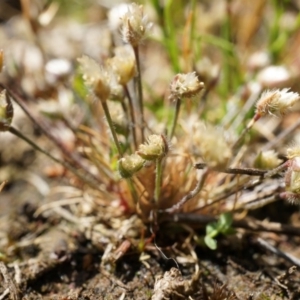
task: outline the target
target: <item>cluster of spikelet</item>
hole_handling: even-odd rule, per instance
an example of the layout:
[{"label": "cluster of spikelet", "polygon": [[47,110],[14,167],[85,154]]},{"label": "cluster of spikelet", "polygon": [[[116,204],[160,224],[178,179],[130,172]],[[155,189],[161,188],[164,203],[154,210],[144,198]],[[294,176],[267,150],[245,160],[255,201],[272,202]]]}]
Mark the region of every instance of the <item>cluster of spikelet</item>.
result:
[{"label": "cluster of spikelet", "polygon": [[[142,6],[134,4],[128,6],[127,10],[121,18],[121,31],[124,42],[128,45],[118,48],[114,57],[108,60],[104,66],[100,66],[90,58],[85,56],[79,59],[84,80],[96,98],[100,100],[113,138],[119,155],[118,169],[121,176],[129,181],[130,188],[137,202],[141,195],[137,195],[131,178],[144,168],[148,169],[151,161],[155,161],[154,175],[153,195],[150,200],[157,204],[161,196],[161,188],[166,185],[162,181],[163,168],[172,167],[168,164],[163,162],[163,158],[167,155],[172,139],[175,135],[182,100],[189,98],[199,98],[204,88],[204,83],[199,81],[196,73],[176,74],[170,84],[170,99],[176,103],[175,112],[171,129],[167,135],[159,133],[150,135],[145,139],[145,130],[147,123],[144,116],[140,66],[139,62],[138,47],[148,34],[152,25],[144,15]],[[238,153],[241,142],[246,134],[258,120],[268,114],[276,116],[284,115],[299,99],[299,95],[286,89],[263,92],[256,104],[255,114],[245,129],[235,142],[230,141],[223,130],[197,120],[193,125],[193,150],[185,148],[185,150],[200,156],[206,164],[207,170],[197,179],[198,183],[192,182],[197,185],[192,192],[180,196],[178,208],[195,195],[202,189],[205,179],[212,170],[221,170],[227,168]],[[121,146],[117,132],[118,124],[112,119],[107,100],[112,99],[117,99],[124,102],[124,94],[128,101],[125,111],[129,120],[126,132],[131,133],[125,136],[130,145],[126,150]],[[258,167],[275,168],[280,163],[274,151],[259,154],[256,162]],[[128,85],[132,79],[137,82],[138,90],[138,103],[133,103],[129,92]],[[299,193],[298,189],[290,189],[291,184],[287,182],[287,189],[293,192],[288,194]],[[151,177],[148,171],[145,175]]]},{"label": "cluster of spikelet", "polygon": [[[230,104],[226,108],[229,112],[227,116],[215,114],[210,118],[208,107],[218,98],[206,99],[211,88],[221,77],[211,64],[207,63],[205,77],[194,61],[193,65],[197,71],[192,71],[187,65],[185,70],[189,71],[171,75],[164,94],[173,107],[163,107],[163,122],[155,111],[156,104],[144,96],[141,48],[153,26],[144,13],[143,5],[133,4],[121,4],[122,10],[111,8],[108,17],[118,21],[116,27],[110,25],[112,40],[114,32],[123,38],[114,40],[113,53],[101,56],[102,62],[85,54],[77,59],[78,71],[75,75],[76,84],[70,89],[70,82],[63,87],[73,95],[78,93],[81,107],[87,104],[92,120],[82,117],[76,125],[62,124],[71,129],[74,142],[70,151],[64,152],[62,142],[62,160],[44,150],[13,126],[13,103],[23,86],[4,84],[0,96],[0,133],[7,131],[17,136],[64,167],[62,172],[74,185],[80,193],[77,199],[64,199],[47,207],[61,205],[61,215],[72,222],[82,231],[86,231],[88,241],[106,250],[101,257],[101,266],[114,264],[132,246],[143,252],[148,244],[140,230],[146,224],[153,234],[149,241],[157,234],[157,228],[163,228],[162,223],[169,220],[183,222],[182,228],[192,232],[190,236],[199,243],[198,232],[191,230],[185,221],[204,220],[203,224],[207,225],[204,243],[212,249],[216,249],[212,243],[217,234],[226,234],[230,231],[219,231],[218,222],[209,221],[228,214],[231,218],[236,211],[246,212],[249,208],[248,203],[267,199],[270,195],[262,189],[272,183],[271,201],[280,197],[294,203],[300,204],[300,146],[288,148],[284,159],[274,150],[262,151],[255,157],[248,154],[259,144],[251,145],[247,142],[247,135],[264,118],[268,116],[279,118],[287,114],[300,98],[299,94],[287,88],[254,92],[248,88],[246,97],[257,99],[255,106],[245,105],[245,114],[239,119],[238,112],[230,117]],[[236,299],[224,286],[216,290],[209,299]],[[167,279],[156,281],[153,298],[162,299]],[[195,251],[189,246],[190,240],[183,243],[175,236],[180,251]],[[278,177],[271,176],[283,173],[285,188],[277,184]],[[167,284],[174,287],[174,276],[180,272],[176,269],[174,274],[167,272],[166,276],[172,275]],[[4,53],[0,49],[0,74],[5,66]],[[156,99],[160,109],[168,102]],[[206,120],[220,120],[217,127]],[[182,289],[184,281],[179,277],[178,289]],[[112,250],[117,244],[121,244],[117,251]],[[242,127],[243,122],[250,116],[250,120]],[[54,87],[55,94],[59,94],[59,89]],[[230,227],[236,223],[225,223]],[[86,89],[80,90],[83,83]],[[4,185],[0,183],[0,192]]]},{"label": "cluster of spikelet", "polygon": [[[147,215],[152,208],[165,208],[171,211],[181,208],[185,203],[200,193],[207,178],[215,171],[222,171],[229,167],[238,155],[245,136],[257,121],[266,115],[283,116],[299,99],[299,95],[288,89],[265,91],[256,103],[256,109],[253,117],[238,138],[234,139],[222,129],[203,122],[198,119],[181,120],[181,127],[185,136],[180,136],[177,131],[181,106],[185,99],[199,99],[206,87],[199,79],[195,72],[181,73],[175,75],[169,86],[169,97],[175,104],[175,110],[171,122],[171,127],[160,132],[155,132],[148,124],[145,116],[139,47],[148,35],[152,25],[144,14],[142,6],[134,4],[126,5],[126,9],[120,17],[121,23],[119,29],[125,44],[114,49],[114,56],[108,59],[101,65],[95,60],[85,55],[78,59],[83,80],[93,98],[100,103],[114,143],[113,149],[117,151],[118,169],[119,175],[124,178],[131,195],[133,202],[141,207],[143,199],[150,204]],[[283,165],[287,168],[286,179],[286,191],[282,196],[296,201],[300,196],[300,154],[298,149],[288,149],[287,157],[288,161],[279,168],[278,171],[283,169]],[[13,111],[9,95],[3,90],[0,96],[0,130],[19,134],[11,126]],[[255,162],[257,167],[276,170],[280,161],[274,151],[260,153]],[[204,170],[195,172],[187,177],[186,165],[197,162],[199,157],[205,163]],[[184,155],[167,159],[171,144],[174,150],[185,151]],[[110,107],[113,100],[121,104],[122,112],[118,113]],[[0,71],[3,64],[3,52],[0,52]],[[191,136],[192,144],[186,143],[186,134]],[[73,172],[79,175],[74,168],[64,163]]]}]

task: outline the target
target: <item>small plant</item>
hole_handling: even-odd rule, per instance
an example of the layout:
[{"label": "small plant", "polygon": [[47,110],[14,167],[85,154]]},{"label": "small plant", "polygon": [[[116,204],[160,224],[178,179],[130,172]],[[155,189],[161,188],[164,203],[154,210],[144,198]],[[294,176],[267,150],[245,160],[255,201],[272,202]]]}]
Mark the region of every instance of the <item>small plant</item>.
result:
[{"label": "small plant", "polygon": [[231,227],[233,219],[233,218],[231,213],[224,213],[219,216],[219,217],[218,221],[207,224],[206,229],[206,234],[204,238],[204,241],[207,246],[208,247],[213,250],[217,250],[217,240],[215,239],[218,235],[223,234],[225,235],[230,234],[234,232],[233,228]]},{"label": "small plant", "polygon": [[[23,17],[29,22],[35,50],[39,55],[42,64],[30,73],[26,64],[15,59],[9,50],[0,51],[1,90],[0,95],[0,132],[13,134],[61,166],[65,184],[72,185],[80,195],[75,200],[67,196],[53,205],[43,204],[34,215],[38,215],[48,210],[56,213],[83,233],[92,245],[103,254],[100,266],[111,271],[116,270],[116,262],[132,251],[141,255],[156,248],[165,257],[159,246],[162,241],[173,249],[177,256],[188,249],[197,258],[191,243],[200,239],[211,250],[217,250],[219,236],[234,233],[238,218],[249,210],[283,198],[294,203],[300,203],[300,151],[298,145],[283,152],[286,142],[282,142],[298,125],[290,128],[282,135],[276,136],[281,120],[299,103],[300,97],[292,83],[276,87],[263,84],[255,72],[264,64],[272,64],[272,58],[277,60],[284,45],[275,37],[280,22],[276,20],[269,39],[270,57],[262,62],[255,61],[249,68],[243,61],[249,54],[243,52],[247,45],[237,47],[234,36],[231,17],[230,1],[226,1],[226,18],[213,30],[220,31],[220,37],[202,32],[196,16],[197,1],[183,2],[151,0],[155,23],[148,18],[148,7],[134,3],[121,5],[108,10],[101,38],[102,48],[91,52],[86,44],[70,58],[66,59],[68,67],[59,70],[53,58],[52,50],[43,45],[43,14],[54,17],[56,6],[32,15],[27,6]],[[23,133],[22,128],[15,125],[14,105],[20,106],[36,128],[61,151],[51,152],[35,138]],[[164,222],[175,224],[189,231],[192,238],[181,244]],[[213,294],[206,299],[236,299],[235,295],[222,286],[216,287]],[[200,238],[191,224],[202,218],[201,228],[206,234]],[[184,26],[176,25],[179,14],[184,22]],[[185,285],[183,296],[191,287],[194,282]],[[284,13],[276,3],[278,18]],[[284,172],[284,187],[279,181]],[[68,132],[68,137],[61,135],[64,130]],[[46,109],[39,106],[40,102],[44,102]],[[265,189],[271,183],[272,190]],[[160,285],[156,292],[160,296]],[[56,108],[51,111],[51,103]],[[272,117],[274,122],[267,123]],[[167,283],[172,287],[172,280]]]},{"label": "small plant", "polygon": [[[82,147],[91,154],[87,166],[78,155],[71,154],[60,141],[47,132],[48,136],[60,147],[65,155],[69,156],[68,160],[59,159],[44,150],[11,125],[13,110],[10,98],[14,99],[36,123],[43,131],[47,131],[26,108],[17,93],[8,86],[1,94],[1,130],[13,133],[70,171],[92,188],[96,188],[98,184],[106,184],[110,181],[114,191],[121,191],[121,198],[131,213],[138,213],[146,223],[166,213],[173,214],[181,210],[190,211],[207,207],[211,203],[215,203],[215,199],[225,196],[229,188],[225,181],[219,185],[218,172],[226,172],[228,166],[233,167],[237,160],[242,163],[244,156],[240,150],[246,145],[245,136],[257,122],[268,114],[279,117],[285,114],[299,99],[299,95],[287,88],[280,90],[271,90],[263,92],[255,105],[254,115],[240,134],[228,125],[226,129],[211,124],[205,117],[205,112],[197,117],[187,109],[181,108],[189,103],[195,107],[205,94],[206,87],[195,71],[176,74],[170,82],[169,89],[169,99],[175,106],[171,120],[166,119],[161,129],[157,130],[158,120],[155,113],[146,110],[140,54],[140,47],[148,36],[153,25],[144,13],[143,7],[133,3],[119,16],[122,39],[126,45],[116,47],[112,56],[99,63],[94,59],[86,55],[78,58],[79,70],[87,93],[77,91],[87,98],[94,100],[87,105],[96,107],[105,118],[97,117],[100,128],[109,127],[109,133],[99,140],[94,133],[96,129],[79,129],[75,134]],[[277,168],[280,161],[274,152],[267,155],[260,154],[254,164],[259,168],[273,169],[262,173],[249,170],[248,175],[264,174],[264,178],[269,178],[286,167],[286,191],[280,195],[295,201],[298,197],[298,153],[289,151],[289,161]],[[221,233],[226,234],[230,231],[233,215],[225,210],[220,213],[218,222],[207,224],[205,242],[212,250],[216,248],[216,236]],[[233,176],[232,188],[238,189],[241,183]],[[198,160],[203,160],[203,170],[193,167]],[[94,161],[97,168],[97,174],[90,171]],[[242,170],[235,170],[236,174],[248,172]],[[104,189],[99,192],[104,196],[108,191]],[[1,52],[1,69],[3,64],[3,52]],[[166,112],[171,109],[166,106],[162,109]],[[207,186],[212,191],[216,188],[216,192],[209,192]],[[73,86],[76,92],[79,87]],[[238,205],[235,200],[234,206]]]}]

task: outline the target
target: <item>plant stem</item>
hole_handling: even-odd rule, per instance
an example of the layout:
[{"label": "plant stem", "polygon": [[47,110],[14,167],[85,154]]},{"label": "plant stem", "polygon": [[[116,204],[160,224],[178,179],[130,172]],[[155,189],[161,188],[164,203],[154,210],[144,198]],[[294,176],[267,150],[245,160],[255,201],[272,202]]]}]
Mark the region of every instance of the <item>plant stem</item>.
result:
[{"label": "plant stem", "polygon": [[165,2],[164,11],[164,24],[163,29],[165,41],[169,55],[172,66],[175,73],[179,73],[180,69],[179,62],[179,48],[176,41],[176,34],[175,36],[176,29],[174,25],[175,25],[174,18],[172,14],[172,8],[173,0],[168,0]]},{"label": "plant stem", "polygon": [[211,170],[207,167],[203,170],[203,171],[202,175],[198,181],[195,188],[182,198],[178,203],[167,209],[159,211],[162,212],[173,213],[179,209],[186,203],[191,199],[197,195],[201,190],[207,177]]},{"label": "plant stem", "polygon": [[[241,228],[256,232],[272,232],[280,234],[284,234],[294,236],[300,236],[300,227],[275,222],[267,222],[266,220],[260,221],[253,218],[246,217],[245,219],[239,220],[233,220],[232,226],[235,228]],[[173,215],[163,215],[159,221],[160,223],[169,221],[177,223],[183,223],[188,225],[194,228],[201,227],[209,223],[218,221],[216,217],[211,215],[195,213],[177,213]]]},{"label": "plant stem", "polygon": [[[290,162],[289,160],[286,162],[271,170],[264,170],[252,168],[235,168],[215,169],[211,169],[214,171],[230,174],[248,175],[251,176],[261,176],[264,178],[269,178],[277,174],[288,167]],[[198,163],[193,166],[197,169],[203,169],[207,167],[208,166],[204,163]]]},{"label": "plant stem", "polygon": [[120,159],[123,155],[117,135],[111,117],[107,103],[104,99],[104,101],[100,100],[101,103],[108,123],[110,129],[116,146],[120,157]]},{"label": "plant stem", "polygon": [[162,170],[162,159],[160,158],[158,159],[156,159],[156,171],[155,184],[154,201],[157,206],[159,200],[161,189]]},{"label": "plant stem", "polygon": [[197,0],[191,0],[191,8],[192,14],[191,27],[189,39],[190,39],[189,44],[190,42],[190,48],[193,49],[193,43],[196,39],[195,38],[196,20],[198,18],[196,18]]},{"label": "plant stem", "polygon": [[[269,178],[277,174],[288,167],[290,162],[289,159],[288,161],[271,170],[263,170],[251,168],[236,168],[216,169],[212,169],[212,171],[215,171],[223,173],[232,174],[246,175],[253,176],[261,176],[264,178]],[[195,168],[198,169],[203,169],[207,167],[207,165],[203,163],[197,163],[199,164],[195,164]]]},{"label": "plant stem", "polygon": [[261,115],[257,114],[255,114],[253,118],[249,121],[248,125],[244,129],[236,141],[233,145],[232,148],[234,152],[237,152],[238,148],[238,147],[243,139],[253,126],[257,120],[258,121],[260,119]]},{"label": "plant stem", "polygon": [[230,192],[223,195],[222,195],[216,199],[211,202],[204,205],[193,210],[192,212],[195,213],[202,210],[206,209],[225,199],[234,194],[242,190],[247,190],[245,189],[253,188],[261,184],[262,180],[260,179],[245,185],[247,184],[238,187],[236,190],[230,190]]},{"label": "plant stem", "polygon": [[269,252],[270,252],[286,260],[294,265],[294,269],[290,269],[289,271],[290,274],[291,272],[290,270],[294,270],[295,271],[297,267],[300,267],[300,261],[298,258],[291,254],[284,252],[270,244],[266,241],[259,237],[255,240],[258,244]]},{"label": "plant stem", "polygon": [[129,117],[127,107],[125,103],[123,102],[125,101],[121,101],[121,106],[125,116],[125,118],[128,118]]},{"label": "plant stem", "polygon": [[139,55],[139,51],[138,46],[134,46],[133,48],[135,56],[138,73],[137,77],[135,77],[138,90],[138,99],[140,114],[140,121],[141,137],[141,141],[143,144],[144,140],[144,132],[145,124],[144,115],[143,96],[142,86],[141,73],[141,69]]},{"label": "plant stem", "polygon": [[98,184],[94,182],[92,182],[90,178],[89,180],[85,174],[85,176],[81,174],[72,166],[68,163],[53,156],[48,152],[40,147],[34,142],[24,135],[20,131],[15,128],[11,126],[9,128],[9,132],[21,139],[23,140],[31,146],[36,150],[42,153],[51,159],[55,162],[63,166],[74,174],[79,178],[91,186],[97,189],[98,189]]},{"label": "plant stem", "polygon": [[7,86],[4,85],[0,83],[0,86],[7,90],[9,94],[13,99],[21,108],[33,123],[44,133],[46,137],[54,143],[62,152],[68,159],[72,160],[74,164],[78,166],[82,169],[92,178],[94,179],[92,180],[101,184],[102,182],[99,178],[90,172],[87,166],[82,163],[79,156],[75,153],[69,151],[63,143],[52,134],[51,130],[43,120],[33,114],[31,110],[28,107],[25,102],[19,94],[20,93],[16,92]]},{"label": "plant stem", "polygon": [[132,178],[129,178],[126,180],[131,194],[135,204],[138,202],[138,197],[134,184],[132,180]]},{"label": "plant stem", "polygon": [[288,167],[290,163],[290,160],[287,160],[287,161],[275,168],[269,171],[265,174],[264,178],[269,178],[277,174]]},{"label": "plant stem", "polygon": [[[269,172],[268,170],[263,170],[251,168],[226,168],[224,169],[213,169],[213,171],[215,171],[230,174],[251,175],[249,176],[263,176]],[[198,163],[193,166],[197,169],[204,169],[207,165],[204,163]]]},{"label": "plant stem", "polygon": [[[224,79],[222,85],[220,85],[220,88],[223,96],[226,97],[228,96],[232,86],[232,68],[230,65],[231,56],[231,52],[227,49],[223,49],[222,53],[223,63],[222,72],[224,72]],[[224,40],[230,43],[231,38],[230,21],[230,17],[228,0],[225,1],[226,5],[226,16],[224,19],[221,29],[221,35]]]},{"label": "plant stem", "polygon": [[170,135],[170,140],[171,140],[175,132],[175,130],[177,123],[180,110],[181,104],[181,99],[177,98],[176,103],[175,112],[174,116],[171,130]]},{"label": "plant stem", "polygon": [[134,145],[134,149],[137,150],[138,147],[136,133],[136,128],[135,115],[134,108],[133,104],[132,99],[127,86],[125,85],[124,84],[124,89],[126,96],[128,99],[129,106],[129,110],[131,121],[130,127],[132,135]]}]

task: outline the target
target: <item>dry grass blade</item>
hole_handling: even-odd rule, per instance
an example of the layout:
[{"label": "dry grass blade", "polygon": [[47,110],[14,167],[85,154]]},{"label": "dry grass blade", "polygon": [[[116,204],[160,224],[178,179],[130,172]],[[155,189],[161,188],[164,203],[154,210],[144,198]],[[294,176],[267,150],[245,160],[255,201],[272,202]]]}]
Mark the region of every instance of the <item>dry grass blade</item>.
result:
[{"label": "dry grass blade", "polygon": [[0,186],[0,193],[2,191],[5,186],[5,184],[8,182],[5,181],[1,183]]}]

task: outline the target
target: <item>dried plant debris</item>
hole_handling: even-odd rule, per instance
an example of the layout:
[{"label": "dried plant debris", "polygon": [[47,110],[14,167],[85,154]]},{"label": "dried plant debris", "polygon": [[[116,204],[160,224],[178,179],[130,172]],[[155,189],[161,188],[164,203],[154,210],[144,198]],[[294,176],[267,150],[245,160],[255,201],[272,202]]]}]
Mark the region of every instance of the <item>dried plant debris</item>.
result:
[{"label": "dried plant debris", "polygon": [[0,297],[1,297],[2,300],[6,295],[10,295],[12,300],[17,300],[21,299],[20,296],[20,290],[18,286],[20,283],[16,275],[17,278],[12,278],[10,273],[9,275],[9,273],[7,268],[3,262],[0,262],[0,270],[2,277],[3,286],[5,289],[3,293]]},{"label": "dried plant debris", "polygon": [[239,300],[236,295],[232,292],[228,291],[226,285],[221,285],[215,284],[212,292],[210,296],[208,296],[208,293],[204,285],[202,285],[202,299],[205,300]]},{"label": "dried plant debris", "polygon": [[163,276],[157,276],[156,281],[154,287],[154,292],[151,299],[153,300],[174,299],[199,299],[199,295],[202,300],[239,300],[235,294],[227,289],[226,285],[222,285],[214,284],[212,292],[209,294],[204,284],[199,284],[199,274],[195,274],[191,280],[184,279],[178,269],[173,268],[169,271],[165,272]]},{"label": "dried plant debris", "polygon": [[193,292],[192,287],[192,281],[183,279],[183,278],[179,270],[173,267],[170,271],[165,272],[163,276],[157,276],[156,281],[154,287],[154,292],[151,299],[153,300],[176,299],[187,299],[189,295]]}]

